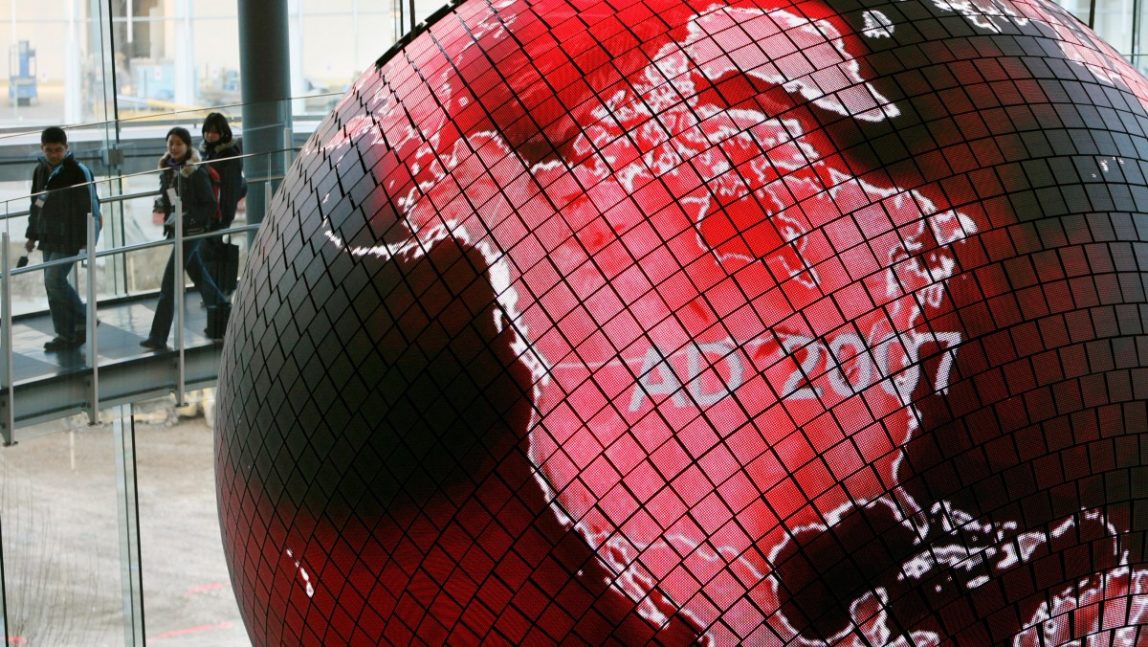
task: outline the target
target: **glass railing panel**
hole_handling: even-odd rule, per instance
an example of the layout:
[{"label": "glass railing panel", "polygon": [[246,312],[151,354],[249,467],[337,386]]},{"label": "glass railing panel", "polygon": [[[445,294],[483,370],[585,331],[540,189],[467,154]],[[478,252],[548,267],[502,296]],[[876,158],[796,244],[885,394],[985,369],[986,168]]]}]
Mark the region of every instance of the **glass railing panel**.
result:
[{"label": "glass railing panel", "polygon": [[128,286],[130,295],[159,290],[162,277],[168,258],[171,253],[171,247],[166,245],[141,250],[124,254],[125,264],[128,269]]},{"label": "glass railing panel", "polygon": [[137,619],[146,617],[146,641],[174,645],[249,645],[232,590],[222,548],[214,493],[212,447],[212,391],[190,393],[187,406],[179,407],[168,397],[105,411],[100,425],[89,426],[87,416],[75,416],[28,428],[21,442],[0,451],[0,477],[5,486],[0,501],[9,644],[40,645],[123,645]]},{"label": "glass railing panel", "polygon": [[28,428],[25,440],[0,452],[0,480],[4,485],[0,505],[9,645],[101,645],[124,644],[124,601],[121,578],[120,539],[116,468],[111,424],[89,427],[87,417],[76,416]]},{"label": "glass railing panel", "polygon": [[142,577],[147,642],[166,645],[249,645],[231,585],[223,553],[215,499],[212,445],[213,389],[188,394],[188,406],[178,407],[171,396],[134,404],[140,531],[142,547]]}]

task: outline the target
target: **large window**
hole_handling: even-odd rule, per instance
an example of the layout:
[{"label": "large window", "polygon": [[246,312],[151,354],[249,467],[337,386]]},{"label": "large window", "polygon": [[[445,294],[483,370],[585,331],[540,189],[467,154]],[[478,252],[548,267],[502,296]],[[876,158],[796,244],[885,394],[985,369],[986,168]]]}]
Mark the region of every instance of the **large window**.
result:
[{"label": "large window", "polygon": [[1122,55],[1132,62],[1143,72],[1148,70],[1143,55],[1145,28],[1144,10],[1145,6],[1144,0],[1096,0],[1095,5],[1095,15],[1091,15],[1093,6],[1092,0],[1058,0],[1058,4],[1066,8],[1086,24],[1091,24],[1096,32],[1118,51]]},{"label": "large window", "polygon": [[[98,189],[102,197],[148,192],[158,185],[153,171],[163,151],[162,136],[168,126],[189,126],[198,142],[198,125],[208,110],[219,110],[230,116],[242,131],[239,29],[236,0],[0,0],[0,54],[7,55],[8,74],[0,76],[0,146],[7,150],[0,163],[0,216],[28,209],[31,169],[38,152],[38,132],[47,125],[66,125],[74,153],[103,180]],[[355,78],[395,41],[398,29],[409,24],[412,8],[420,20],[441,3],[433,1],[289,0],[291,106],[301,138],[307,134],[308,122],[325,114]],[[149,250],[106,260],[107,277],[99,282],[101,296],[112,296],[157,289],[168,250]],[[107,204],[101,247],[145,242],[162,236],[160,224],[153,221],[150,197]],[[14,307],[17,315],[47,308],[39,278],[30,276],[16,282]],[[27,220],[19,216],[0,221],[12,240],[11,258],[19,257]],[[107,179],[127,175],[125,181]]]},{"label": "large window", "polygon": [[[47,0],[40,2],[1,1],[0,19],[7,18],[7,29],[0,28],[0,53],[6,54],[8,71],[0,81],[5,91],[0,106],[0,128],[62,123],[73,124],[241,103],[236,1],[228,0]],[[292,95],[308,99],[296,102],[296,112],[326,112],[331,100],[316,95],[339,93],[394,41],[399,18],[409,5],[359,0],[293,0],[290,5]],[[416,12],[424,17],[436,4],[420,2]]]}]

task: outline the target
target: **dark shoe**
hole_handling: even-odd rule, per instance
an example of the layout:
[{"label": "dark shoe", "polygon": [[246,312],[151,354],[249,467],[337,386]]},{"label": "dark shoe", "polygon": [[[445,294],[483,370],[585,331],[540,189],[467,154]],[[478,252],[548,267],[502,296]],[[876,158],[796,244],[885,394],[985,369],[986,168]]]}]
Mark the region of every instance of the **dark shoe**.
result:
[{"label": "dark shoe", "polygon": [[43,345],[46,352],[54,352],[72,349],[80,347],[85,343],[86,339],[85,335],[81,334],[77,337],[73,338],[67,338],[58,336]]},{"label": "dark shoe", "polygon": [[150,338],[140,341],[140,346],[152,350],[163,350],[167,348],[165,341],[154,340]]}]

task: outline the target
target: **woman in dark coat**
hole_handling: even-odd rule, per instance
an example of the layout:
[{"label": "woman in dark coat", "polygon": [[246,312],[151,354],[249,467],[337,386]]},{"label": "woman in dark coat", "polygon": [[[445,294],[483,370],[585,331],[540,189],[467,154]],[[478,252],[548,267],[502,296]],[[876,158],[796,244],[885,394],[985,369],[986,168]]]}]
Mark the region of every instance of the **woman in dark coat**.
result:
[{"label": "woman in dark coat", "polygon": [[[174,127],[166,136],[167,151],[160,161],[161,196],[156,200],[155,210],[165,216],[165,232],[171,237],[175,226],[174,199],[177,195],[181,201],[184,233],[193,233],[205,230],[216,218],[217,204],[209,175],[192,146],[190,133],[184,127]],[[201,254],[202,240],[190,240],[183,243],[184,267],[209,309],[209,321],[223,309],[229,308],[228,302],[204,266]],[[174,312],[175,254],[174,247],[163,276],[160,296],[148,338],[140,342],[142,347],[155,350],[166,349],[166,341],[171,329]]]},{"label": "woman in dark coat", "polygon": [[[201,147],[201,157],[214,171],[218,180],[218,193],[220,217],[214,228],[222,229],[230,227],[235,218],[239,201],[246,195],[246,184],[243,174],[242,144],[234,138],[226,117],[220,113],[214,112],[207,115],[201,128],[203,139]],[[228,247],[220,237],[205,240],[201,252],[206,266],[220,288],[226,293],[235,288],[238,270],[238,258],[228,257]]]},{"label": "woman in dark coat", "polygon": [[246,186],[243,176],[242,148],[240,142],[234,139],[226,117],[220,113],[214,112],[207,115],[201,128],[203,139],[201,150],[201,158],[215,169],[219,177],[219,204],[221,216],[219,227],[229,227],[234,220],[239,202],[246,194]]}]

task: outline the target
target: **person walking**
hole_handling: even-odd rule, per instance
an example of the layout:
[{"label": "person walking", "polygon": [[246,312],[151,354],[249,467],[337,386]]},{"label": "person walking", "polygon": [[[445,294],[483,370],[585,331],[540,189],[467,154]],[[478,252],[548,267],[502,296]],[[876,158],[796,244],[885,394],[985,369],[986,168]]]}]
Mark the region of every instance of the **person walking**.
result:
[{"label": "person walking", "polygon": [[[61,128],[53,126],[45,129],[41,135],[41,156],[33,172],[30,215],[26,235],[25,249],[30,253],[38,246],[45,262],[75,257],[87,246],[87,219],[89,215],[96,220],[97,236],[101,223],[99,202],[92,172],[87,166],[75,159],[69,148],[66,132]],[[55,352],[79,347],[85,343],[86,307],[68,279],[75,266],[74,261],[46,268],[43,273],[45,289],[55,337],[44,344],[44,351]]]},{"label": "person walking", "polygon": [[[246,195],[246,184],[243,174],[242,144],[235,139],[226,117],[217,111],[206,115],[201,128],[202,136],[201,157],[216,173],[219,188],[218,195],[220,218],[213,228],[223,229],[231,226],[235,218],[239,201]],[[207,267],[216,283],[225,293],[234,288],[237,277],[238,266],[237,259],[229,259],[227,246],[220,237],[205,239],[201,252]]]},{"label": "person walking", "polygon": [[[177,196],[181,202],[184,233],[194,233],[204,230],[214,219],[218,208],[207,170],[193,147],[189,130],[176,126],[166,133],[167,151],[159,162],[161,193],[153,209],[165,217],[165,235],[172,238],[176,221],[173,201]],[[165,350],[174,315],[175,252],[174,247],[163,274],[160,294],[149,335],[139,345],[152,350]],[[185,240],[183,244],[184,267],[209,309],[209,321],[221,310],[229,310],[229,303],[207,271],[201,254],[202,240]]]}]

